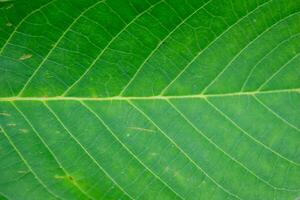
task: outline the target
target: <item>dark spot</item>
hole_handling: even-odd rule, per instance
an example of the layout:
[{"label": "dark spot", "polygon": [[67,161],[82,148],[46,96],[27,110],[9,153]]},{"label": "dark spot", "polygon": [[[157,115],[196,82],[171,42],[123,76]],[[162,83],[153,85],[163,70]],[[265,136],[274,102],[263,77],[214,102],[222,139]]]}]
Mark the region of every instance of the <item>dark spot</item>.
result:
[{"label": "dark spot", "polygon": [[74,180],[73,176],[69,175],[68,176],[67,178],[71,181],[73,182]]}]

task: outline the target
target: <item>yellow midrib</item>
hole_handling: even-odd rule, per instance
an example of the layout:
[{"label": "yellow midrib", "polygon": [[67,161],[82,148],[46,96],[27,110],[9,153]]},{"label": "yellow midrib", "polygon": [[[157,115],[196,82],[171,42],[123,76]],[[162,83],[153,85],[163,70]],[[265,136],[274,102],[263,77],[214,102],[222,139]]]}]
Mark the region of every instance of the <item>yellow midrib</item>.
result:
[{"label": "yellow midrib", "polygon": [[176,99],[198,98],[220,97],[233,96],[257,95],[258,94],[287,93],[292,92],[296,93],[300,93],[300,88],[294,88],[292,89],[286,89],[274,90],[262,91],[240,92],[229,93],[215,94],[201,94],[185,95],[163,96],[124,96],[102,97],[66,97],[62,96],[46,97],[21,97],[17,96],[11,97],[0,97],[0,101],[65,101],[69,100],[90,101],[101,101],[122,100],[143,100]]}]

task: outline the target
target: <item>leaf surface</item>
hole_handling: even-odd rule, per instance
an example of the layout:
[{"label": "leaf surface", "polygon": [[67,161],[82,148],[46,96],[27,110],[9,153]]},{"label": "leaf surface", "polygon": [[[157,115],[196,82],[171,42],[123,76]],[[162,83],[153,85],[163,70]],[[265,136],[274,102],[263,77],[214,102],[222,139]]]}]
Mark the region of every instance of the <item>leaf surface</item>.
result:
[{"label": "leaf surface", "polygon": [[150,0],[146,1],[132,0],[35,0],[28,2],[22,1],[0,1],[0,195],[0,199],[15,200],[73,200],[128,199],[243,200],[296,200],[300,195],[300,0]]}]

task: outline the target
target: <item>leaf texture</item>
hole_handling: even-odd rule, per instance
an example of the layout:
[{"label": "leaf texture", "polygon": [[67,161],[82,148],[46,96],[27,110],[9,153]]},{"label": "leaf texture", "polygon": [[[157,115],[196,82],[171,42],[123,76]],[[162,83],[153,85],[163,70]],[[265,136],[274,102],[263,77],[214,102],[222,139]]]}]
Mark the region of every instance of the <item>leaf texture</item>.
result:
[{"label": "leaf texture", "polygon": [[119,199],[166,200],[297,200],[300,195],[300,0],[83,0],[22,0],[18,1],[0,1],[0,200],[115,200]]}]

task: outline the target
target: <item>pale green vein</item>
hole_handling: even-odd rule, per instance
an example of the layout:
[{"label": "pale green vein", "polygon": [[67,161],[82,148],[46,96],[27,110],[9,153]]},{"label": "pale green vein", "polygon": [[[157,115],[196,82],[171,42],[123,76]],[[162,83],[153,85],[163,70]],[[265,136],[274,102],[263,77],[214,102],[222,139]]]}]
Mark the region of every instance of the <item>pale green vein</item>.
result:
[{"label": "pale green vein", "polygon": [[111,134],[126,151],[132,156],[148,171],[158,180],[171,191],[178,197],[181,199],[185,199],[183,197],[174,190],[164,181],[156,174],[143,162],[127,147],[113,131],[97,113],[95,113],[93,109],[92,109],[86,104],[82,101],[80,101],[81,104],[92,113]]},{"label": "pale green vein", "polygon": [[53,110],[46,102],[43,102],[45,106],[52,114],[61,125],[66,131],[69,135],[80,147],[85,153],[97,166],[117,187],[127,196],[132,199],[134,199],[117,183],[114,179],[96,160],[88,151],[78,140],[70,131],[61,120]]},{"label": "pale green vein", "polygon": [[56,1],[57,0],[52,0],[50,1],[46,4],[42,6],[37,9],[34,10],[24,17],[17,25],[4,44],[0,50],[0,56],[7,45],[13,37],[17,31],[18,29],[23,23],[24,22],[31,16],[36,13],[42,9],[46,7],[50,4]]},{"label": "pale green vein", "polygon": [[94,66],[96,63],[106,51],[109,47],[124,31],[132,24],[143,15],[153,8],[154,7],[159,4],[163,2],[163,0],[161,0],[156,3],[152,5],[148,8],[139,14],[134,18],[127,24],[121,29],[121,31],[112,38],[103,49],[97,56],[93,61],[88,67],[82,75],[70,86],[65,90],[61,96],[66,96],[72,88],[76,86],[90,71]]},{"label": "pale green vein", "polygon": [[248,47],[252,45],[255,42],[261,38],[266,33],[276,26],[282,22],[283,22],[291,17],[292,17],[299,14],[300,12],[300,11],[299,11],[284,17],[270,26],[258,35],[246,45],[245,46],[245,47],[236,54],[230,61],[217,75],[202,91],[201,93],[204,94],[208,90],[210,86],[214,84],[218,79],[231,65],[244,51],[248,49]]},{"label": "pale green vein", "polygon": [[297,131],[300,132],[300,129],[286,120],[277,113],[272,109],[268,106],[255,95],[253,95],[254,99],[264,107],[271,113],[286,124]]},{"label": "pale green vein", "polygon": [[[31,128],[35,134],[42,143],[47,150],[54,159],[58,165],[60,169],[64,172],[67,177],[69,174],[65,168],[62,165],[58,159],[45,141],[38,132],[30,121],[24,113],[17,107],[15,103],[12,102],[13,107],[15,108],[24,119]],[[90,196],[78,185],[76,181],[72,181],[73,185],[85,196],[89,199],[96,200]]]},{"label": "pale green vein", "polygon": [[62,198],[61,198],[52,192],[38,176],[32,169],[30,165],[27,161],[23,156],[22,154],[15,145],[13,141],[12,141],[10,137],[2,127],[0,125],[0,129],[1,131],[5,136],[10,144],[16,152],[23,162],[33,175],[34,177],[43,188],[45,188],[46,191],[57,199],[61,199],[62,200]]},{"label": "pale green vein", "polygon": [[130,85],[135,79],[144,66],[151,58],[154,54],[169,37],[179,28],[189,19],[193,16],[200,10],[212,1],[210,0],[208,1],[197,9],[184,19],[171,31],[169,33],[165,38],[160,41],[157,45],[150,53],[144,61],[138,68],[138,69],[133,76],[125,86],[122,90],[118,96],[122,96]]},{"label": "pale green vein", "polygon": [[[0,193],[0,199],[2,200],[9,200],[9,199],[6,195],[1,192]],[[3,199],[1,199],[1,198],[2,198]]]},{"label": "pale green vein", "polygon": [[263,56],[251,69],[241,88],[240,92],[244,92],[244,90],[249,81],[251,76],[252,76],[254,72],[259,65],[260,64],[270,55],[281,47],[281,45],[292,39],[293,39],[299,36],[300,34],[300,33],[294,35],[289,38],[282,41],[274,48],[268,53]]},{"label": "pale green vein", "polygon": [[229,195],[238,199],[242,200],[238,195],[231,192],[227,189],[225,188],[221,185],[213,178],[200,166],[182,149],[179,145],[162,130],[147,114],[138,107],[130,100],[128,100],[128,103],[131,105],[140,113],[149,121],[161,132],[163,136],[167,138],[167,140],[173,144],[191,163],[200,171],[208,177],[216,186]]},{"label": "pale green vein", "polygon": [[240,23],[243,19],[247,18],[250,14],[254,13],[254,12],[267,4],[273,0],[269,0],[258,6],[253,10],[249,12],[244,16],[238,20],[233,24],[230,26],[218,36],[211,42],[202,50],[196,55],[194,57],[177,75],[165,88],[161,91],[160,95],[163,95],[176,81],[189,67],[200,55],[212,46],[215,42],[229,31],[231,30],[231,28]]},{"label": "pale green vein", "polygon": [[109,97],[65,97],[61,96],[49,97],[17,97],[19,96],[11,97],[0,97],[0,102],[3,101],[66,101],[70,100],[89,101],[103,101],[124,100],[150,100],[171,99],[182,99],[201,98],[203,99],[211,97],[227,97],[231,96],[235,97],[244,96],[249,96],[258,94],[262,94],[291,93],[299,93],[300,95],[300,88],[291,88],[291,89],[269,90],[262,91],[242,92],[227,93],[213,94],[205,94],[187,95],[175,96],[177,95],[171,96],[145,96],[147,97],[139,96],[125,96],[119,97],[121,96]]},{"label": "pale green vein", "polygon": [[178,114],[180,114],[191,127],[202,136],[211,144],[225,155],[233,161],[239,165],[249,173],[262,182],[270,187],[275,190],[292,191],[300,191],[300,189],[293,189],[283,188],[277,187],[273,185],[267,181],[262,178],[239,161],[225,151],[208,137],[204,132],[199,129],[189,120],[187,116],[182,113],[171,101],[167,100],[167,101]]},{"label": "pale green vein", "polygon": [[254,137],[242,128],[228,116],[221,110],[210,101],[207,99],[206,99],[209,104],[220,114],[223,116],[229,121],[237,128],[241,131],[247,136],[250,138],[256,143],[260,145],[271,152],[277,156],[281,158],[298,167],[300,166],[300,164],[285,157],[276,151],[274,150],[270,147],[266,145]]},{"label": "pale green vein", "polygon": [[[0,55],[3,59],[2,71],[10,73],[0,76],[3,83],[7,82],[7,90],[0,99],[0,120],[15,114],[29,129],[33,139],[48,159],[42,156],[47,166],[36,166],[36,160],[25,150],[31,151],[25,140],[18,141],[8,128],[18,127],[18,122],[8,122],[0,127],[4,142],[8,145],[1,157],[10,158],[10,152],[14,155],[1,172],[9,176],[7,180],[2,181],[2,192],[10,198],[15,200],[23,191],[12,191],[13,187],[24,184],[29,189],[23,197],[39,199],[38,194],[61,200],[70,198],[87,200],[112,199],[162,199],[162,195],[171,199],[194,199],[193,192],[205,199],[296,199],[300,191],[297,176],[300,164],[297,158],[297,138],[287,138],[289,143],[295,150],[287,151],[287,147],[280,141],[274,145],[254,134],[253,130],[247,128],[252,119],[246,117],[243,124],[228,111],[213,100],[217,100],[225,105],[229,96],[232,100],[251,99],[254,103],[254,110],[263,112],[270,117],[269,126],[278,123],[291,132],[287,137],[292,137],[300,133],[300,127],[286,114],[297,115],[297,111],[286,113],[279,109],[286,103],[283,99],[273,98],[277,95],[300,97],[300,88],[288,77],[295,79],[300,52],[292,48],[283,48],[290,55],[274,69],[257,70],[281,48],[298,42],[299,31],[297,26],[300,4],[292,0],[287,1],[281,0],[244,1],[208,0],[197,1],[181,0],[174,2],[170,0],[154,0],[145,2],[136,0],[90,0],[82,4],[81,0],[47,0],[32,6],[11,28],[0,49]],[[147,120],[156,130],[161,141],[152,145],[160,145],[166,156],[152,162],[143,155],[148,148],[138,150],[119,135],[118,131],[96,106],[101,100],[108,112],[116,112],[105,105],[117,103],[126,104],[131,112],[137,114],[135,120]],[[113,143],[119,147],[125,160],[119,163],[116,152],[104,149],[106,156],[99,156],[90,143],[77,136],[64,120],[70,110],[60,114],[51,101],[62,104],[74,103],[87,114],[88,119],[103,129],[110,139],[109,148]],[[52,123],[45,127],[38,124],[31,115],[32,109],[24,109],[28,103],[39,110],[42,118],[49,116],[64,133],[63,137],[70,141],[69,145],[73,150],[77,149],[87,162],[74,170],[83,170],[85,176],[96,169],[97,177],[82,177],[65,183],[43,173],[47,169],[54,169],[64,177],[69,177],[72,170],[68,166],[60,147],[56,145],[57,138],[53,135],[51,143],[43,132],[53,127]],[[188,77],[187,72],[195,66],[196,62],[217,44],[226,45],[221,42],[234,31],[235,37],[228,37],[228,41],[239,42],[244,33],[235,32],[249,22],[252,29],[248,39],[242,38],[240,46],[235,46],[232,53],[221,66],[209,69],[208,80],[204,83],[200,76]],[[155,60],[157,66],[166,61],[177,66],[180,61],[185,63],[178,69],[172,69],[174,74],[168,74],[166,70],[156,71],[166,79],[157,82],[159,91],[148,96],[141,96],[137,93],[131,93],[132,87],[142,74],[147,82],[156,79],[145,75],[150,63],[165,43],[174,37],[178,30],[178,38],[186,37],[187,44],[175,38],[173,49],[168,48],[169,55],[162,53],[161,61]],[[228,140],[224,143],[209,135],[209,129],[198,125],[188,113],[178,105],[176,99],[186,103],[191,99],[202,102],[212,109],[212,118],[220,117],[220,126],[225,124],[226,131],[235,130],[236,140]],[[236,62],[256,47],[263,51],[244,71],[244,75],[238,84],[237,91],[214,93],[210,90],[219,84],[235,64],[244,64]],[[178,126],[188,128],[186,138],[193,136],[205,143],[209,149],[202,151],[197,146],[197,141],[184,142],[181,136],[172,136],[174,132],[165,127],[171,126],[169,122],[179,123]],[[91,75],[97,77],[88,81],[97,88],[96,82],[103,86],[110,85],[116,96],[111,95],[95,96],[86,90],[86,81]],[[40,75],[48,70],[50,62],[56,63],[61,69],[62,77],[56,77],[58,82],[47,86],[39,84],[54,76],[49,75],[44,81]],[[148,110],[140,102],[166,105],[170,112],[178,117],[164,124],[152,114],[153,108],[157,114],[165,112],[164,108],[155,106]],[[120,63],[119,80],[100,83],[102,75],[112,79],[117,78],[109,76],[119,71],[109,67],[99,71],[98,67],[106,55],[111,59],[104,59],[110,64]],[[141,55],[112,47],[127,33],[133,37],[120,45],[132,45],[132,50],[141,47]],[[165,165],[173,164],[187,171],[189,178],[172,170],[166,179],[164,166],[156,166],[168,160]],[[175,86],[196,88],[193,77],[201,86],[199,93],[172,93]],[[239,149],[249,146],[258,149],[255,161],[244,158]],[[24,50],[37,55],[37,59],[16,62],[10,55],[19,55]],[[119,165],[124,162],[130,165],[128,170],[111,170],[108,156],[113,156]],[[26,175],[6,174],[5,170],[14,171],[16,162],[25,164]],[[60,30],[54,35],[44,28],[44,18],[40,19],[38,14],[42,14],[55,31]],[[41,44],[33,42],[37,38],[55,43],[50,47],[46,48]],[[266,47],[258,43],[263,39],[269,40],[276,37],[271,46]],[[64,13],[68,19],[55,19],[55,11]],[[258,85],[252,91],[246,91],[251,81],[257,81]],[[134,129],[152,133],[150,129],[129,126],[127,130]],[[212,62],[220,57],[212,52],[207,61]],[[116,17],[120,25],[110,25],[111,16]],[[24,29],[34,28],[37,35],[30,33],[22,33]],[[50,92],[57,86],[63,87],[61,92],[55,94]],[[64,65],[51,58],[64,59],[64,53],[67,58]],[[169,57],[179,49],[178,61]],[[118,59],[114,53],[121,53],[129,57]],[[54,27],[50,20],[54,20],[64,28]],[[77,68],[69,69],[68,64],[76,62]],[[188,30],[180,30],[192,19]],[[77,77],[67,85],[64,79],[72,80],[72,74]],[[81,116],[76,116],[70,120],[76,123]],[[168,147],[172,148],[173,157],[166,151]],[[21,42],[25,40],[23,45],[14,44],[15,39]],[[5,65],[13,66],[14,63],[19,65],[6,70]],[[100,41],[99,45],[93,43],[91,37]],[[287,34],[281,35],[284,27],[288,28]],[[84,7],[73,7],[75,1]],[[283,75],[287,82],[279,84]],[[184,52],[192,56],[188,59],[183,56]],[[68,39],[69,33],[73,36],[76,41]],[[112,93],[108,88],[104,87],[106,94]],[[13,113],[6,112],[7,107],[13,109]],[[267,133],[262,122],[262,134]],[[255,163],[265,163],[255,169]],[[90,171],[83,168],[86,165],[91,165]],[[240,76],[237,69],[232,76]],[[239,108],[247,109],[247,102]],[[205,162],[199,156],[208,156]],[[39,94],[37,90],[43,90],[45,95]],[[28,70],[29,63],[36,65]],[[214,35],[199,36],[209,32]],[[33,183],[41,193],[36,193]],[[15,10],[10,13],[8,17],[13,17]],[[133,56],[141,60],[129,60]],[[175,22],[169,20],[177,15]],[[68,15],[69,11],[74,12],[74,16]],[[37,46],[37,52],[30,48]],[[127,111],[124,117],[131,117]],[[140,191],[134,186],[141,185]],[[78,88],[85,93],[80,95]],[[108,32],[111,27],[115,33]],[[230,85],[228,81],[222,88]],[[187,46],[190,42],[194,42],[192,46]],[[129,65],[123,69],[122,64]],[[123,124],[116,125],[122,129]],[[42,57],[40,50],[45,51]],[[233,78],[231,84],[238,79]],[[267,153],[272,157],[264,157]],[[135,89],[143,90],[142,86]],[[194,18],[198,13],[200,18]],[[63,54],[56,54],[58,50]],[[90,185],[89,180],[95,182]],[[147,196],[150,192],[154,196]],[[126,166],[117,166],[122,169]]]},{"label": "pale green vein", "polygon": [[258,91],[262,90],[264,86],[265,86],[277,75],[287,66],[293,61],[300,55],[300,52],[299,52],[296,54],[283,65],[277,70],[262,84],[261,85],[257,90]]},{"label": "pale green vein", "polygon": [[60,42],[61,42],[64,37],[77,21],[87,12],[99,4],[103,2],[103,0],[99,0],[101,1],[98,1],[89,7],[84,10],[84,11],[80,13],[80,15],[73,20],[73,21],[63,33],[55,43],[52,47],[51,49],[39,65],[24,85],[17,96],[22,96],[23,93],[27,87],[31,82],[32,80],[43,65],[47,60],[52,53],[56,48]]}]

